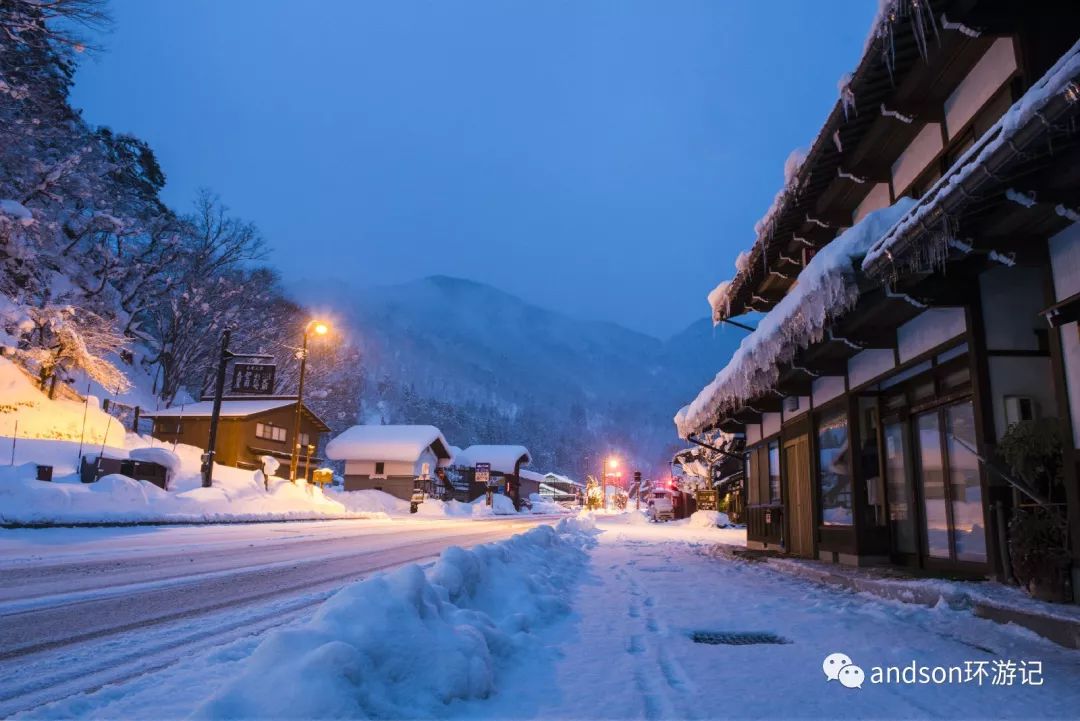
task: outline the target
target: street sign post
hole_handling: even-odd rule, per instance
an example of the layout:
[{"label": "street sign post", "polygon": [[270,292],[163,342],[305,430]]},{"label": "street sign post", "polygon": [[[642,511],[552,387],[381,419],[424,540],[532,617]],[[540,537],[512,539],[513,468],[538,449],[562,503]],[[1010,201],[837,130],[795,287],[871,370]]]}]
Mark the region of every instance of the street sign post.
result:
[{"label": "street sign post", "polygon": [[486,484],[490,483],[490,463],[476,463],[475,468],[475,479],[476,483]]}]

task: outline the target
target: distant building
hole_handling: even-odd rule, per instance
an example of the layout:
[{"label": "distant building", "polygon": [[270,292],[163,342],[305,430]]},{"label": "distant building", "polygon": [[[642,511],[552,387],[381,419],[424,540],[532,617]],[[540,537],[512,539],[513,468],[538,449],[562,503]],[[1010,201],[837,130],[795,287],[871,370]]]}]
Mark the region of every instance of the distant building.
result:
[{"label": "distant building", "polygon": [[344,487],[346,491],[365,490],[380,490],[406,500],[411,497],[416,479],[423,476],[433,477],[437,468],[450,466],[452,458],[451,447],[437,427],[429,425],[355,425],[329,441],[326,450],[328,458],[345,462]]},{"label": "distant building", "polygon": [[470,498],[476,498],[486,493],[486,485],[475,481],[475,471],[477,463],[487,463],[490,467],[490,482],[500,488],[501,492],[513,499],[516,507],[520,507],[521,498],[539,490],[539,485],[531,481],[527,481],[527,488],[532,490],[523,491],[521,484],[521,468],[531,462],[531,455],[526,447],[518,445],[473,445],[463,450],[454,461],[461,474],[469,481]]},{"label": "distant building", "polygon": [[[288,477],[292,448],[292,438],[297,402],[296,397],[272,397],[256,398],[222,398],[215,461],[222,465],[254,470],[262,468],[261,456],[270,456],[280,460],[277,476]],[[201,401],[196,403],[155,411],[145,411],[142,416],[153,420],[152,436],[159,440],[205,448],[208,442],[213,401]],[[301,447],[298,476],[308,475],[324,460],[309,453],[308,446],[318,446],[319,434],[329,432],[329,426],[303,404],[298,443]]]}]

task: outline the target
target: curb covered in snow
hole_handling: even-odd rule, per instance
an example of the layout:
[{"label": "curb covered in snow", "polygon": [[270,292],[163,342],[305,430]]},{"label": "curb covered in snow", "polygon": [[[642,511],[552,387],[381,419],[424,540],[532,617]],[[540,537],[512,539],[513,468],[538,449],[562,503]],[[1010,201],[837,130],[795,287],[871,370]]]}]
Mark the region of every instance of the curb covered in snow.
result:
[{"label": "curb covered in snow", "polygon": [[[917,578],[877,578],[857,573],[868,569],[853,569],[788,558],[765,557],[761,559],[771,569],[818,583],[874,595],[883,599],[932,607],[942,602],[955,610],[970,609],[974,616],[1005,625],[1012,623],[1025,628],[1065,648],[1080,649],[1080,616],[1070,615],[1064,611],[1073,607],[1065,607],[1060,611],[1045,607],[1045,603],[1025,598],[1012,602],[981,595],[977,590],[967,589],[957,582]],[[724,556],[739,557],[728,549],[716,549]],[[1012,590],[1007,587],[999,586],[1004,591]]]}]

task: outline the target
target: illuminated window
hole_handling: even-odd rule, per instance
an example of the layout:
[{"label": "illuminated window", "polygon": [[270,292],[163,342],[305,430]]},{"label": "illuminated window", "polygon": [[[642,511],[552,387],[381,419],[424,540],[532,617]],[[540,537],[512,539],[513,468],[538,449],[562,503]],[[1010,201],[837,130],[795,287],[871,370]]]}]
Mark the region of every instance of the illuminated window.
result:
[{"label": "illuminated window", "polygon": [[255,434],[258,438],[280,442],[285,442],[287,437],[285,428],[269,424],[257,423]]}]

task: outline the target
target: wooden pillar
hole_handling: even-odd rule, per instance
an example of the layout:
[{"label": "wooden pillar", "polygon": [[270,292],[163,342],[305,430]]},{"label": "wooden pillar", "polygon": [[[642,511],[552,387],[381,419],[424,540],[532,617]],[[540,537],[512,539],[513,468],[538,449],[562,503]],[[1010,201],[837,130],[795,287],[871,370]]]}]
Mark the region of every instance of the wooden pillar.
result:
[{"label": "wooden pillar", "polygon": [[[996,443],[992,390],[989,378],[989,367],[980,280],[976,274],[969,281],[971,287],[965,307],[967,326],[968,355],[971,373],[972,394],[977,448],[984,457],[992,457]],[[1004,567],[1002,561],[1002,550],[999,543],[998,524],[993,504],[997,502],[1008,502],[1007,494],[999,485],[991,487],[988,469],[980,462],[979,471],[982,497],[987,561],[988,567],[1001,582],[1011,577],[1011,570]]]}]

